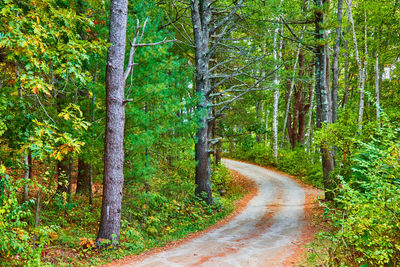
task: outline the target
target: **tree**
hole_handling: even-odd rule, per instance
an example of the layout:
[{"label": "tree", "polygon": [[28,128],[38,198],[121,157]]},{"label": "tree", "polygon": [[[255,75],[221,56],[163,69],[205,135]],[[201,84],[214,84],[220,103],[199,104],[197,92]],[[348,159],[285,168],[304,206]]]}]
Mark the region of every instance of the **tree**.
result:
[{"label": "tree", "polygon": [[[195,52],[196,70],[196,80],[195,85],[196,91],[200,98],[198,109],[200,116],[199,126],[196,135],[195,156],[196,164],[196,187],[195,194],[201,197],[209,204],[213,203],[211,184],[211,163],[210,154],[213,153],[210,146],[220,141],[210,139],[212,125],[214,121],[223,115],[225,110],[229,109],[230,105],[251,91],[263,91],[270,87],[261,85],[265,80],[276,72],[276,67],[270,72],[250,69],[267,56],[260,49],[261,55],[253,52],[246,41],[254,42],[252,38],[246,38],[249,32],[246,22],[251,11],[243,11],[244,5],[242,0],[232,3],[221,3],[220,7],[208,0],[191,0],[190,5],[193,35],[193,44]],[[234,30],[240,28],[244,32],[238,31],[238,38],[233,35]],[[226,36],[231,33],[231,38]],[[216,112],[211,112],[214,107]],[[240,9],[242,13],[238,14]]]},{"label": "tree", "polygon": [[124,68],[128,11],[128,0],[116,0],[111,2],[109,41],[111,45],[108,52],[106,75],[106,127],[105,144],[104,165],[103,196],[101,218],[97,240],[97,244],[101,246],[101,239],[111,240],[111,244],[119,245],[124,177],[124,141],[125,119],[125,105],[134,100],[130,99],[125,99],[125,89],[126,81],[133,71],[135,51],[139,47],[154,46],[171,42],[175,40],[168,40],[152,43],[141,43],[145,30],[148,19],[144,20],[142,28],[138,19],[137,21],[136,31],[132,40],[126,69]]},{"label": "tree", "polygon": [[363,63],[361,60],[358,47],[358,43],[356,34],[355,25],[353,17],[352,6],[352,1],[354,0],[346,0],[346,2],[348,6],[348,14],[352,31],[352,34],[354,46],[354,51],[357,64],[358,68],[358,83],[360,98],[359,108],[358,121],[358,127],[361,132],[362,128],[362,124],[364,111],[364,100],[365,94],[364,90],[365,84],[365,79],[366,65],[365,67],[366,61],[364,57]]},{"label": "tree", "polygon": [[118,245],[120,238],[121,206],[123,194],[124,172],[123,173],[124,157],[124,136],[125,114],[125,98],[124,91],[125,87],[124,68],[126,41],[127,18],[128,12],[128,0],[112,0],[110,7],[110,18],[109,41],[111,45],[108,51],[106,74],[106,127],[105,142],[104,165],[103,195],[101,215],[99,230],[97,238],[97,244],[101,246],[101,240],[105,239],[110,240],[112,244]]},{"label": "tree", "polygon": [[205,114],[202,114],[199,128],[196,134],[197,141],[195,147],[195,160],[197,161],[196,170],[196,187],[195,194],[201,196],[202,192],[206,194],[205,199],[208,204],[212,204],[213,202],[211,186],[211,170],[210,147],[209,141],[211,128],[208,120],[211,116],[211,111],[210,107],[212,103],[209,97],[211,90],[211,85],[209,69],[209,63],[210,57],[209,52],[209,42],[211,15],[211,3],[207,0],[191,0],[191,14],[193,26],[193,32],[195,49],[196,71],[196,92],[202,96],[198,105],[198,109]]},{"label": "tree", "polygon": [[[326,56],[323,42],[324,40],[324,30],[323,26],[324,20],[324,0],[314,0],[315,4],[315,36],[316,40],[315,55],[316,60],[315,65],[315,88],[317,104],[317,127],[322,128],[323,124],[329,123],[328,114],[328,103],[326,85],[326,76],[325,72],[326,68]],[[334,162],[332,153],[327,145],[323,143],[320,148],[321,152],[323,171],[323,176],[325,191],[325,198],[329,200],[333,200],[332,187],[332,181],[330,178],[330,173],[334,168]]]},{"label": "tree", "polygon": [[337,119],[337,106],[339,75],[339,59],[340,53],[339,55],[342,35],[342,29],[343,7],[343,0],[338,0],[338,8],[337,6],[338,12],[337,11],[338,17],[338,26],[336,29],[336,41],[334,47],[334,53],[332,63],[332,122],[334,123]]}]

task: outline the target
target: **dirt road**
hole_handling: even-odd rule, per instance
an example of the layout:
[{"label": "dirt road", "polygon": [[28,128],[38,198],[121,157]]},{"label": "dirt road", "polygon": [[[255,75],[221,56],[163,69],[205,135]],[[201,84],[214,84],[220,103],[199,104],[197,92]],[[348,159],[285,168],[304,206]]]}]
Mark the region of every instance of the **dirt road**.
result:
[{"label": "dirt road", "polygon": [[169,266],[173,267],[182,266],[217,266],[221,267],[230,266],[287,266],[286,259],[295,253],[288,247],[300,239],[302,230],[304,226],[303,218],[305,195],[304,189],[296,182],[287,176],[250,164],[229,160],[223,160],[224,164],[229,168],[237,171],[255,181],[258,186],[258,194],[252,199],[244,210],[226,225],[211,231],[200,237],[189,241],[178,247],[149,256],[142,261],[123,265],[124,266],[143,266],[154,267]]}]

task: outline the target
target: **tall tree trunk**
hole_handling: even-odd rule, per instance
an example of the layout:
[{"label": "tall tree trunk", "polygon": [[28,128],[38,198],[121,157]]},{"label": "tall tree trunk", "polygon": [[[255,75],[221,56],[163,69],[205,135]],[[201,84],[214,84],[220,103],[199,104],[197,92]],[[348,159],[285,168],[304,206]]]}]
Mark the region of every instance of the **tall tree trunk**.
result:
[{"label": "tall tree trunk", "polygon": [[[297,143],[304,144],[305,140],[305,126],[306,116],[308,111],[310,107],[310,104],[306,104],[306,99],[304,91],[304,83],[301,79],[305,77],[305,57],[302,51],[298,56],[299,65],[299,69],[298,76],[300,80],[297,84],[294,91],[293,104],[293,119],[288,120],[288,127],[291,144],[292,149],[294,149]],[[310,89],[308,93],[311,100]],[[292,117],[290,114],[289,117],[290,119]],[[312,92],[312,86],[311,89]]]},{"label": "tall tree trunk", "polygon": [[211,18],[211,4],[209,0],[191,0],[191,13],[193,28],[195,50],[196,70],[196,92],[201,95],[201,99],[198,104],[198,110],[204,114],[200,121],[196,136],[198,141],[195,145],[195,159],[197,163],[196,168],[195,182],[196,184],[195,194],[205,200],[208,204],[212,204],[213,200],[211,186],[211,180],[210,137],[210,123],[208,118],[211,118],[211,104],[210,96],[211,90],[209,74],[209,26]]},{"label": "tall tree trunk", "polygon": [[[283,122],[283,135],[281,141],[281,148],[283,145],[287,124],[290,120],[288,119],[292,96],[296,80],[296,74],[298,62],[300,59],[304,59],[304,55],[301,55],[302,51],[301,50],[301,44],[298,44],[297,51],[294,64],[292,77],[291,81],[291,85],[289,91],[289,95],[285,112],[285,118]],[[307,0],[308,1],[304,1],[303,10],[305,13],[309,8],[309,1]],[[305,26],[304,24],[301,31],[300,41],[301,40],[302,40],[304,36]],[[293,143],[292,141],[292,148],[294,148]],[[297,130],[293,131],[297,133]],[[298,139],[296,136],[296,140]],[[291,138],[288,139],[292,140]]]},{"label": "tall tree trunk", "polygon": [[[285,118],[283,122],[283,135],[281,141],[281,148],[282,146],[285,138],[286,132],[286,128],[289,121],[291,121],[292,120],[288,117],[290,112],[291,101],[294,87],[295,86],[296,74],[298,62],[298,60],[300,56],[300,52],[301,48],[299,44],[297,51],[295,62],[293,68],[293,72],[288,94],[286,107],[285,114]],[[303,36],[303,31],[302,33],[302,35],[301,40]],[[303,29],[304,31],[304,26]]]},{"label": "tall tree trunk", "polygon": [[29,191],[28,186],[28,181],[31,177],[30,174],[31,174],[29,162],[29,155],[26,154],[26,150],[25,149],[23,158],[24,166],[24,178],[25,182],[24,185],[24,189],[23,202],[25,202],[27,201],[29,196],[28,195]]},{"label": "tall tree trunk", "polygon": [[380,128],[380,89],[379,85],[380,81],[379,60],[379,55],[377,51],[376,55],[375,70],[375,91],[376,109],[376,116],[379,126],[379,130]]},{"label": "tall tree trunk", "polygon": [[[323,123],[328,123],[328,102],[326,88],[326,75],[324,72],[326,68],[326,59],[324,46],[322,43],[324,40],[324,30],[322,26],[324,22],[324,9],[322,0],[314,0],[316,5],[315,14],[316,38],[317,43],[316,50],[315,79],[316,81],[315,88],[317,100],[317,127],[322,128]],[[334,169],[334,164],[332,154],[326,144],[322,144],[320,149],[322,158],[323,174],[325,193],[325,199],[329,200],[333,200],[332,188],[333,190],[333,182],[330,178],[330,172]]]},{"label": "tall tree trunk", "polygon": [[[93,169],[93,165],[94,164],[90,163],[89,168],[89,204],[92,205],[93,203],[93,178],[94,174]],[[96,104],[95,106],[96,98],[95,94],[96,93],[92,92],[91,111],[91,120],[92,126],[91,135],[93,139],[94,137],[94,132],[93,125],[95,121],[95,110]],[[95,83],[97,79],[97,65],[96,63],[94,74],[93,82]]]},{"label": "tall tree trunk", "polygon": [[124,66],[126,42],[127,15],[128,13],[128,0],[111,0],[110,11],[110,18],[109,41],[111,45],[108,50],[108,54],[106,72],[106,124],[105,143],[104,166],[103,191],[103,195],[100,226],[96,244],[101,245],[100,239],[111,240],[112,244],[118,245],[120,238],[121,208],[123,193],[124,174],[123,170],[124,162],[124,151],[123,147],[124,141],[125,114],[124,91],[125,84],[124,73]]},{"label": "tall tree trunk", "polygon": [[[297,105],[298,109],[297,116],[298,114],[298,123],[297,121],[298,126],[296,130],[296,142],[301,144],[304,145],[305,141],[305,132],[306,116],[308,111],[310,107],[310,104],[306,104],[305,89],[307,88],[302,80],[301,82],[300,80],[298,87]],[[299,55],[299,77],[304,77],[306,73],[305,68],[305,58],[303,53],[302,52],[300,57]],[[311,99],[311,97],[310,90],[308,90],[309,99]],[[312,92],[312,87],[311,90]]]},{"label": "tall tree trunk", "polygon": [[342,109],[344,109],[348,101],[349,87],[349,60],[348,55],[349,57],[348,50],[348,46],[349,42],[347,39],[344,43],[345,54],[344,55],[345,60],[344,65],[344,92],[342,104]]},{"label": "tall tree trunk", "polygon": [[[28,177],[30,180],[33,176],[33,163],[32,154],[30,150],[28,150],[28,159],[27,157],[28,163]],[[24,187],[24,201],[28,200],[29,196],[29,191],[28,184],[25,184]]]},{"label": "tall tree trunk", "polygon": [[[24,187],[23,202],[26,202],[28,199],[29,188],[28,187],[28,180],[31,178],[30,173],[31,175],[30,169],[29,160],[28,158],[30,154],[26,148],[22,153],[23,154],[24,174]],[[23,96],[22,89],[20,86],[18,89],[18,95],[20,100],[20,104],[22,107]],[[24,108],[23,111],[24,116],[26,112]]]},{"label": "tall tree trunk", "polygon": [[[330,84],[330,59],[329,48],[329,44],[325,44],[324,46],[325,62],[325,79],[326,87],[325,85],[326,90],[327,106],[327,121],[328,123],[332,123],[332,94]],[[325,40],[328,37],[326,31],[325,33]]]},{"label": "tall tree trunk", "polygon": [[[274,85],[273,116],[272,120],[273,120],[272,124],[273,150],[273,156],[275,160],[276,161],[277,161],[278,155],[278,122],[279,100],[279,88],[280,84],[279,75],[277,71],[276,71],[274,75]],[[278,39],[279,27],[276,27],[274,33],[273,48],[274,68],[277,69],[278,67]]]},{"label": "tall tree trunk", "polygon": [[338,0],[338,26],[336,29],[336,41],[334,47],[334,51],[332,63],[332,123],[336,122],[337,118],[337,104],[338,92],[339,70],[339,65],[340,47],[342,31],[343,6],[343,0]]},{"label": "tall tree trunk", "polygon": [[365,61],[363,65],[362,63],[359,54],[357,39],[356,35],[355,28],[352,11],[352,0],[348,0],[347,2],[348,6],[348,13],[352,31],[352,34],[354,46],[354,51],[357,63],[358,69],[358,82],[360,97],[359,109],[358,122],[358,126],[359,130],[362,130],[362,125],[364,109],[364,91],[365,65]]},{"label": "tall tree trunk", "polygon": [[[313,108],[314,102],[314,93],[313,86],[314,86],[313,82],[310,82],[309,85],[309,106],[308,115],[307,139],[306,144],[307,142],[307,151],[310,151],[311,147],[312,139],[312,129],[313,123],[312,125],[313,119],[313,112],[314,106]],[[310,77],[312,77],[314,72],[313,73],[313,68],[311,65],[310,72]]]}]

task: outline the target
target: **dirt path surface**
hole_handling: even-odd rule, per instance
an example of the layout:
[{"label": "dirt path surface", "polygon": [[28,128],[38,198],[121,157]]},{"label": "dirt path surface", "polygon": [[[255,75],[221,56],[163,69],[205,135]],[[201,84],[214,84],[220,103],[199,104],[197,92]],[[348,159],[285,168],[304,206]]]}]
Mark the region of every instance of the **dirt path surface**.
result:
[{"label": "dirt path surface", "polygon": [[284,266],[293,265],[287,262],[294,256],[296,249],[287,249],[293,247],[293,244],[301,243],[303,229],[305,225],[303,218],[304,213],[305,193],[303,187],[287,176],[255,165],[224,159],[224,164],[230,169],[237,171],[255,181],[258,186],[258,194],[251,200],[243,211],[228,223],[197,238],[188,241],[180,246],[146,257],[140,262],[125,263],[119,266],[175,266]]}]

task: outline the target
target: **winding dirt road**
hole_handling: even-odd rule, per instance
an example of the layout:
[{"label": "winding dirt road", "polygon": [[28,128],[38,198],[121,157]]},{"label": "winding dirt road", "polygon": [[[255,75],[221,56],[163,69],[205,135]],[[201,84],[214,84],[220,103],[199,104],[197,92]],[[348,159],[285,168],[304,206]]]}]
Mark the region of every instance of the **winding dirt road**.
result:
[{"label": "winding dirt road", "polygon": [[304,225],[303,215],[304,213],[305,191],[300,185],[289,177],[267,169],[246,163],[223,159],[224,164],[230,169],[234,170],[255,181],[258,187],[258,194],[251,200],[243,211],[228,223],[199,237],[184,243],[180,246],[147,257],[141,262],[126,263],[121,266],[143,266],[154,267],[169,266],[173,267],[186,266],[287,266],[286,259],[294,253],[293,249],[287,248],[300,239]]}]

